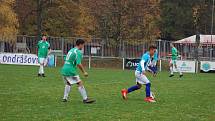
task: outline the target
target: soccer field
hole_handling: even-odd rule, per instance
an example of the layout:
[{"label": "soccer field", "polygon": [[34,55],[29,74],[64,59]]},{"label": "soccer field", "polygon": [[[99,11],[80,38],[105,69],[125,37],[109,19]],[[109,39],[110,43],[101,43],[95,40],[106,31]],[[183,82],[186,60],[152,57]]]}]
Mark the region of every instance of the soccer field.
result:
[{"label": "soccer field", "polygon": [[0,65],[0,119],[4,121],[74,121],[117,121],[121,120],[130,121],[215,121],[215,74],[185,74],[183,78],[179,80],[178,76],[171,78],[168,77],[168,72],[159,73],[156,78],[150,75],[149,77],[152,83],[152,91],[156,94],[157,103],[147,103],[143,101],[145,94],[144,88],[128,95],[128,100],[126,101],[122,100],[120,92],[122,88],[126,88],[135,84],[133,71],[127,71],[108,69],[95,69],[89,70],[89,78],[82,78],[83,80],[89,96],[97,100],[96,104],[83,104],[82,99],[79,93],[76,85],[73,86],[70,95],[69,102],[65,103],[61,102],[64,89],[64,84],[61,76],[59,72],[60,68],[45,68],[47,78],[41,78],[37,77],[38,67],[30,66]]}]

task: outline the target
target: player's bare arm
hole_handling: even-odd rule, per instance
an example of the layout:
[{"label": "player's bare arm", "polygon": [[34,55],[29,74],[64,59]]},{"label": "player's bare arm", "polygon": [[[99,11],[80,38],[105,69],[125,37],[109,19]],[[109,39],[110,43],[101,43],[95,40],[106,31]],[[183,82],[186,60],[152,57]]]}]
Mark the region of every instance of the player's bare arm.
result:
[{"label": "player's bare arm", "polygon": [[50,55],[52,50],[53,49],[49,48],[48,53],[48,55]]},{"label": "player's bare arm", "polygon": [[89,76],[88,75],[88,74],[85,70],[82,64],[79,64],[77,65],[80,70],[81,70],[85,77]]}]

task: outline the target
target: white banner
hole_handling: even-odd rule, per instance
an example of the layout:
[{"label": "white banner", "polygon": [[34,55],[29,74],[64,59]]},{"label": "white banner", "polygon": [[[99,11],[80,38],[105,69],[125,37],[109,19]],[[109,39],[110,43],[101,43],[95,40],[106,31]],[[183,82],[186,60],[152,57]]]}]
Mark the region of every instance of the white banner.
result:
[{"label": "white banner", "polygon": [[12,53],[0,53],[0,64],[11,64],[26,65],[39,65],[38,62],[38,58],[36,54],[28,54]]},{"label": "white banner", "polygon": [[[196,67],[195,64],[196,66],[195,61],[186,61],[178,60],[176,63],[178,68],[183,72],[191,73],[195,73],[196,68],[194,67]],[[174,72],[177,72],[175,68],[176,67],[173,68]]]},{"label": "white banner", "polygon": [[97,54],[97,48],[95,47],[91,47],[91,54]]},{"label": "white banner", "polygon": [[215,71],[215,62],[209,61],[201,61],[201,70],[205,72],[214,71]]}]

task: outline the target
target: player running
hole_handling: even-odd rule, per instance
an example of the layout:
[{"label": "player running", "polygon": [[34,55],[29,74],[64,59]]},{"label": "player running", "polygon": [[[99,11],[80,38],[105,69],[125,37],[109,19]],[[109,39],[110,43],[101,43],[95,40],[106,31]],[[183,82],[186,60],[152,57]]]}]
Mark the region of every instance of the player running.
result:
[{"label": "player running", "polygon": [[183,75],[183,74],[180,69],[181,68],[177,68],[177,62],[176,64],[178,57],[178,51],[177,50],[172,43],[170,45],[172,49],[171,50],[171,55],[170,53],[171,57],[170,64],[169,63],[170,69],[170,76],[168,77],[173,77],[174,76],[173,67],[174,65],[175,67],[175,69],[179,72],[180,76],[179,75],[180,79]]},{"label": "player running", "polygon": [[46,67],[47,61],[47,57],[50,52],[51,48],[50,50],[50,45],[48,41],[47,43],[47,38],[48,37],[44,36],[43,35],[42,40],[39,41],[37,45],[38,51],[38,61],[40,65],[38,75],[40,77],[45,77],[44,70],[45,65]]},{"label": "player running", "polygon": [[63,67],[62,68],[61,73],[65,82],[65,87],[64,96],[62,101],[65,102],[69,101],[68,100],[68,97],[71,87],[73,84],[77,84],[78,85],[78,89],[83,98],[83,103],[92,103],[96,101],[94,100],[90,100],[88,97],[85,89],[83,83],[80,78],[77,71],[77,67],[82,71],[85,77],[89,76],[88,75],[88,74],[85,70],[82,64],[81,63],[83,55],[81,50],[84,46],[85,41],[81,39],[78,39],[76,42],[76,44],[75,48],[71,49],[68,53],[66,57],[66,59]]},{"label": "player running", "polygon": [[147,77],[146,78],[146,73],[148,66],[151,62],[152,57],[153,57],[156,50],[156,47],[152,45],[152,46],[149,47],[149,51],[148,51],[143,55],[139,64],[137,68],[136,69],[135,73],[136,81],[137,84],[127,89],[123,89],[121,92],[123,99],[127,99],[127,94],[132,92],[136,90],[138,90],[143,86],[141,85],[145,85],[147,87],[145,88],[146,94],[146,98],[144,100],[147,102],[156,102],[154,98],[150,95],[152,95],[151,92],[150,87],[151,89],[151,84]]}]

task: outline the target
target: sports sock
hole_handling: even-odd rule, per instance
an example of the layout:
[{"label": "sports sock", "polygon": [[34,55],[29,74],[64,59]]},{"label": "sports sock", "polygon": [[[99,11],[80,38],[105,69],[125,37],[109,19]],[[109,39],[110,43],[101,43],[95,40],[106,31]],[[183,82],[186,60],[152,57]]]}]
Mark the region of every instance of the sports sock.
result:
[{"label": "sports sock", "polygon": [[41,70],[41,74],[44,74],[44,69],[43,65],[40,65]]},{"label": "sports sock", "polygon": [[79,86],[78,88],[81,95],[82,95],[84,101],[85,100],[88,98],[87,95],[86,91],[84,87],[85,86]]},{"label": "sports sock", "polygon": [[182,73],[180,69],[178,67],[177,70],[178,71],[181,76],[182,74]]},{"label": "sports sock", "polygon": [[42,65],[40,65],[39,70],[39,72],[37,73],[42,74],[41,70],[42,72]]},{"label": "sports sock", "polygon": [[170,67],[170,72],[172,76],[173,74],[173,67]]},{"label": "sports sock", "polygon": [[146,90],[145,88],[146,93],[146,97],[150,97],[151,93],[150,95],[151,91],[150,90],[151,84],[149,83],[147,84],[146,85]]},{"label": "sports sock", "polygon": [[138,85],[135,85],[129,88],[128,89],[128,93],[132,92],[136,90],[140,89]]},{"label": "sports sock", "polygon": [[71,86],[67,85],[65,85],[64,95],[63,99],[67,99],[71,88]]}]

